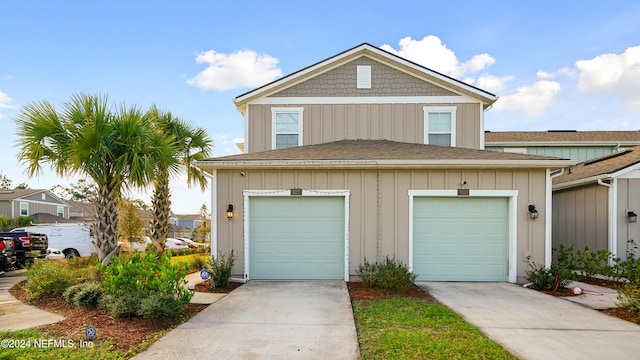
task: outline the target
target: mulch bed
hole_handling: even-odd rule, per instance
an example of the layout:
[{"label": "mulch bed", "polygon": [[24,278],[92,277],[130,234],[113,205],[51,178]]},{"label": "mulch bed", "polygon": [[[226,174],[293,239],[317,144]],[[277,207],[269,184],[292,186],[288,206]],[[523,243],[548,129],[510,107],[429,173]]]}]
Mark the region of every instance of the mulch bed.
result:
[{"label": "mulch bed", "polygon": [[399,296],[420,299],[428,303],[440,303],[423,289],[415,285],[413,285],[404,291],[397,293],[392,293],[382,289],[372,288],[367,288],[363,286],[362,282],[348,282],[347,285],[349,292],[352,301],[363,301],[394,298]]}]

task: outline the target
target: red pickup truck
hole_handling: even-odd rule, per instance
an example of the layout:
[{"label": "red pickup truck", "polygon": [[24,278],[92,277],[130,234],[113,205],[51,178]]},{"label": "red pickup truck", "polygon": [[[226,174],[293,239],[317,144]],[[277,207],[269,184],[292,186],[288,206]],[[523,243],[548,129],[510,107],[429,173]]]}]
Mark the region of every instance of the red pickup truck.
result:
[{"label": "red pickup truck", "polygon": [[14,252],[15,246],[14,241],[12,237],[0,237],[0,273],[1,273],[12,268],[16,262],[16,257]]},{"label": "red pickup truck", "polygon": [[14,245],[15,265],[24,267],[32,263],[37,259],[43,259],[45,258],[48,245],[48,240],[46,235],[41,233],[27,232],[0,232],[0,238],[12,238]]}]

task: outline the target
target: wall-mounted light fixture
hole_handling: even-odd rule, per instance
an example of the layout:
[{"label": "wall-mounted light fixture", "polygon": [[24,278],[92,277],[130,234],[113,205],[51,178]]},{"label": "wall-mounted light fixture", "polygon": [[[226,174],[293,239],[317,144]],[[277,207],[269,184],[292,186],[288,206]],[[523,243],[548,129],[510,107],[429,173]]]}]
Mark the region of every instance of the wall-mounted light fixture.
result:
[{"label": "wall-mounted light fixture", "polygon": [[226,213],[228,219],[231,220],[232,220],[234,215],[233,210],[233,205],[231,204],[229,204]]},{"label": "wall-mounted light fixture", "polygon": [[539,214],[535,206],[536,205],[531,204],[529,206],[528,204],[528,209],[529,215],[532,220],[536,220],[537,219]]},{"label": "wall-mounted light fixture", "polygon": [[633,222],[637,222],[638,218],[638,216],[635,212],[631,211],[628,211],[627,214],[627,218],[629,223]]}]

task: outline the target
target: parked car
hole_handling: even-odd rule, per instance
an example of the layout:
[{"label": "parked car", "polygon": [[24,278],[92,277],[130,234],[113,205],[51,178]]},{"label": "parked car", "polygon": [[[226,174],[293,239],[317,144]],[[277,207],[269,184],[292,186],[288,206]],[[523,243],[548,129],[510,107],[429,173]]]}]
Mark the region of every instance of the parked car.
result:
[{"label": "parked car", "polygon": [[135,251],[146,252],[148,245],[152,243],[151,239],[147,236],[142,236],[140,237],[134,237],[131,241],[124,239],[118,242],[118,246],[120,247],[120,251],[127,252],[131,252]]},{"label": "parked car", "polygon": [[13,231],[11,232],[0,232],[0,238],[8,237],[12,238],[15,246],[14,251],[16,258],[16,265],[24,267],[32,263],[37,259],[44,259],[46,255],[46,251],[48,248],[48,240],[47,235],[43,233]]},{"label": "parked car", "polygon": [[61,250],[53,248],[48,248],[47,251],[47,253],[45,257],[47,259],[64,259],[65,257],[64,253]]},{"label": "parked car", "polygon": [[189,247],[184,241],[174,238],[167,238],[165,244],[165,249],[188,249]]},{"label": "parked car", "polygon": [[14,252],[15,246],[14,241],[12,237],[0,237],[0,272],[6,271],[13,267],[16,262],[16,257]]},{"label": "parked car", "polygon": [[177,239],[182,241],[190,248],[200,248],[204,246],[204,244],[200,243],[198,243],[190,239],[184,238],[177,238]]},{"label": "parked car", "polygon": [[66,258],[79,257],[77,256],[86,257],[91,256],[92,252],[97,252],[93,244],[92,228],[83,224],[42,224],[40,225],[29,226],[14,229],[10,232],[32,232],[43,233],[47,235],[49,247],[61,250]]}]

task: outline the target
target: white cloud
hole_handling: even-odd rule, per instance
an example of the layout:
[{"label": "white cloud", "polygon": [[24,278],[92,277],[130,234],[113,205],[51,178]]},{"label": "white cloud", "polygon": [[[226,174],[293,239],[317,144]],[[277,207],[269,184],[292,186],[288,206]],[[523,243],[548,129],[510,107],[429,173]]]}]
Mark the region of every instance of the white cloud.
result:
[{"label": "white cloud", "polygon": [[478,87],[485,90],[490,92],[495,93],[502,91],[505,87],[507,82],[513,79],[513,76],[506,76],[500,77],[488,74],[484,74],[479,77],[475,83]]},{"label": "white cloud", "polygon": [[394,49],[391,45],[385,44],[381,46],[382,49],[407,59],[434,70],[455,78],[461,77],[468,73],[474,73],[482,70],[495,63],[495,59],[488,54],[481,54],[475,55],[468,61],[461,63],[453,51],[447,48],[437,36],[429,35],[420,40],[414,40],[410,37],[405,37],[399,41],[399,50]]},{"label": "white cloud", "polygon": [[494,104],[494,111],[508,110],[521,111],[523,116],[529,118],[533,118],[541,115],[554,101],[561,88],[559,83],[555,81],[544,80],[540,80],[530,86],[525,86],[518,88],[516,93],[500,97],[498,101]]},{"label": "white cloud", "polygon": [[637,97],[640,92],[640,46],[627,48],[622,54],[603,54],[595,57],[589,60],[583,60],[577,61],[575,65],[579,72],[578,89],[584,93],[601,93],[610,94],[619,98],[628,105],[635,111],[640,111],[640,98]]},{"label": "white cloud", "polygon": [[254,51],[250,50],[241,50],[230,54],[216,53],[213,49],[199,54],[196,58],[196,62],[208,64],[207,68],[196,75],[194,78],[187,80],[187,84],[207,89],[213,89],[222,91],[242,87],[252,87],[259,86],[274,80],[282,75],[281,69],[277,67],[279,60],[267,54],[258,54]]},{"label": "white cloud", "polygon": [[[11,104],[12,100],[8,95],[0,90],[0,108],[10,109],[12,108],[16,108],[14,107],[16,106]],[[2,113],[0,113],[0,119],[4,117]]]},{"label": "white cloud", "polygon": [[536,72],[536,76],[541,79],[552,79],[558,76],[558,75],[562,75],[571,77],[575,75],[575,70],[570,69],[565,67],[566,68],[561,68],[561,69],[554,73],[550,73],[543,70],[540,70]]}]

